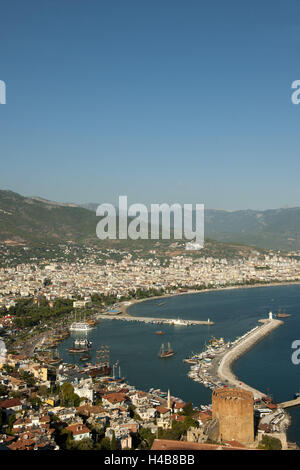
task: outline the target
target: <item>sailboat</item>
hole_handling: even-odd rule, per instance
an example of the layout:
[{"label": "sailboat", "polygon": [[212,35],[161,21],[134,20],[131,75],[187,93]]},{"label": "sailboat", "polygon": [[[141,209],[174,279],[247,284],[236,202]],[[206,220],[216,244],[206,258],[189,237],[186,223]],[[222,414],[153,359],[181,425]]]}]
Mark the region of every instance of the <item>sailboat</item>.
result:
[{"label": "sailboat", "polygon": [[76,320],[76,310],[75,312],[75,322],[72,323],[69,328],[70,331],[76,331],[85,332],[89,331],[94,327],[86,321],[86,316],[84,316],[84,321],[81,320],[79,321]]},{"label": "sailboat", "polygon": [[50,365],[54,365],[59,364],[63,361],[62,360],[60,357],[57,349],[55,349],[50,356],[50,357],[46,362]]},{"label": "sailboat", "polygon": [[160,349],[159,353],[159,357],[161,358],[165,358],[170,357],[174,355],[174,351],[171,347],[170,343],[167,343],[167,347],[165,347],[164,343],[163,343]]}]

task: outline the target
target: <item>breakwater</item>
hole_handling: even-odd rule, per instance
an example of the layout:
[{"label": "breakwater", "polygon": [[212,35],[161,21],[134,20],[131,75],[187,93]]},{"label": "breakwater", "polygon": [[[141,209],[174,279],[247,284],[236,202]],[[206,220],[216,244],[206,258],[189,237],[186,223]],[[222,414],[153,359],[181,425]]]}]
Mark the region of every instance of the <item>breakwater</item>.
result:
[{"label": "breakwater", "polygon": [[284,323],[282,321],[275,319],[265,320],[263,325],[256,328],[245,335],[239,340],[235,346],[225,353],[220,362],[217,372],[218,376],[222,381],[234,386],[239,387],[252,392],[255,398],[260,398],[265,394],[246,384],[240,381],[234,374],[231,367],[236,360],[250,349],[259,341],[278,327]]},{"label": "breakwater", "polygon": [[138,316],[134,317],[127,314],[128,315],[119,314],[115,315],[108,313],[104,314],[98,314],[96,319],[102,319],[119,320],[133,322],[139,322],[157,324],[167,324],[180,326],[201,325],[213,325],[214,323],[210,319],[206,320],[188,320],[178,319],[151,317],[144,317]]}]

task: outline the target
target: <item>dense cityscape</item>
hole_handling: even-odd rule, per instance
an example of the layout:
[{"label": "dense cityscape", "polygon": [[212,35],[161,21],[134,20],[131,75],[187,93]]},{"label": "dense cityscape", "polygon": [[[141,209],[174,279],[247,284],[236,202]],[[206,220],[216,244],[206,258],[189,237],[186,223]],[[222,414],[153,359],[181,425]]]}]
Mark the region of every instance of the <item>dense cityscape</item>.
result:
[{"label": "dense cityscape", "polygon": [[[289,256],[273,253],[238,259],[194,258],[187,253],[164,258],[156,257],[153,249],[150,257],[132,259],[130,252],[111,249],[111,260],[106,251],[103,263],[96,263],[93,252],[89,258],[79,259],[75,263],[41,262],[34,261],[12,267],[2,267],[0,271],[0,321],[2,337],[0,384],[1,399],[0,403],[2,433],[0,437],[2,445],[12,450],[33,449],[154,449],[172,448],[195,445],[195,449],[224,447],[237,448],[292,448],[292,444],[287,442],[286,432],[289,422],[288,414],[268,396],[251,395],[245,399],[252,402],[250,416],[250,433],[246,438],[236,429],[221,438],[216,426],[216,413],[212,404],[196,406],[159,389],[138,390],[124,378],[117,376],[117,364],[110,366],[108,357],[103,356],[99,363],[86,368],[66,363],[51,353],[51,349],[69,335],[68,330],[76,312],[93,326],[97,324],[97,313],[101,313],[101,319],[112,314],[124,315],[124,306],[134,299],[235,286],[295,282],[300,279],[300,262],[295,255]],[[227,352],[215,339],[208,351],[197,357],[191,359],[193,379],[208,385],[215,394],[226,382],[234,388],[228,388],[226,400],[239,389],[232,380],[221,380],[209,361],[216,365]],[[254,437],[254,418],[258,431]],[[233,349],[235,343],[226,347]],[[119,260],[113,259],[117,253]]]},{"label": "dense cityscape", "polygon": [[187,255],[172,256],[163,260],[155,256],[155,250],[151,251],[153,256],[147,259],[142,258],[132,259],[130,252],[111,250],[111,255],[119,254],[121,260],[117,262],[113,259],[104,259],[104,263],[100,265],[95,262],[92,257],[81,259],[73,263],[41,263],[21,264],[15,267],[0,267],[0,306],[10,307],[16,298],[36,295],[38,293],[43,294],[47,300],[53,300],[57,298],[71,299],[77,296],[90,298],[93,293],[108,295],[114,295],[119,298],[130,294],[134,288],[144,290],[153,289],[162,290],[167,292],[182,288],[195,289],[212,287],[213,288],[257,283],[288,282],[300,280],[300,260],[295,257],[284,256],[277,254],[266,255],[240,259],[194,258]]}]

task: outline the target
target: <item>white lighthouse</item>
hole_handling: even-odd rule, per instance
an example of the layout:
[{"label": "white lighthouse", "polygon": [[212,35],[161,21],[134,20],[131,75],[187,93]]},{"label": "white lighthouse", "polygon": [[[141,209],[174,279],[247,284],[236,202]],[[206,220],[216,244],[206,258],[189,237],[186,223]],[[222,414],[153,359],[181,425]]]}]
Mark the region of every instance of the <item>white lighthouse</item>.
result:
[{"label": "white lighthouse", "polygon": [[271,311],[269,313],[269,320],[272,320],[273,319],[273,315]]}]

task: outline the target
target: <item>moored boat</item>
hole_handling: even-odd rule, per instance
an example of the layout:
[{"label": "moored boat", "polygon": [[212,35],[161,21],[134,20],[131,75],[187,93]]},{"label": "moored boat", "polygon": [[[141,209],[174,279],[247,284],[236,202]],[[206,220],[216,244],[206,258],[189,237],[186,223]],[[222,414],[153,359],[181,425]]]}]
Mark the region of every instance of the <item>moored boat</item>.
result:
[{"label": "moored boat", "polygon": [[166,358],[170,357],[174,355],[174,351],[171,347],[170,343],[167,343],[167,348],[163,343],[159,352],[159,357],[162,358]]},{"label": "moored boat", "polygon": [[73,344],[73,347],[67,349],[71,353],[83,353],[87,352],[90,348],[92,343],[89,341],[85,339],[76,339]]}]

